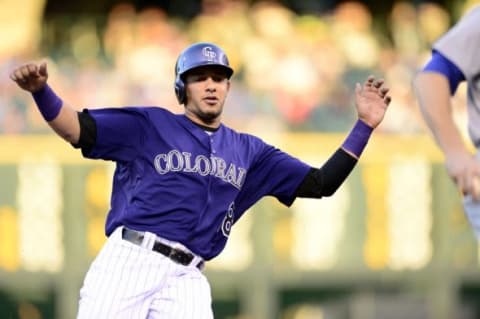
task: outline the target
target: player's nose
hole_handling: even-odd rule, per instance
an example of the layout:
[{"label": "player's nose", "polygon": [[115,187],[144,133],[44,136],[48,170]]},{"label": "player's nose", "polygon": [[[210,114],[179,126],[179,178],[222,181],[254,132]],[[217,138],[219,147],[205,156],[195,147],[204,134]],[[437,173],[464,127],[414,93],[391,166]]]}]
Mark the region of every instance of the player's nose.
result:
[{"label": "player's nose", "polygon": [[213,79],[212,77],[207,77],[206,82],[206,89],[209,90],[214,91],[216,88],[216,83]]}]

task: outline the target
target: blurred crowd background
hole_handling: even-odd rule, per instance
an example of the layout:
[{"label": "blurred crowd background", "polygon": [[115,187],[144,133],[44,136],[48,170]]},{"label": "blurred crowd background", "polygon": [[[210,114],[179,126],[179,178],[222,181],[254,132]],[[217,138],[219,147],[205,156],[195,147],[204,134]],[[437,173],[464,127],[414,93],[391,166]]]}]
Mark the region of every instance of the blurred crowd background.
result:
[{"label": "blurred crowd background", "polygon": [[[356,115],[353,103],[354,83],[364,81],[369,74],[384,77],[393,97],[391,108],[380,130],[390,133],[418,133],[424,129],[411,88],[412,77],[429,56],[432,42],[476,1],[417,2],[397,1],[374,6],[358,1],[293,1],[291,6],[288,2],[232,0],[174,1],[144,2],[112,1],[106,12],[88,12],[90,1],[76,6],[85,9],[75,14],[75,6],[53,1],[23,1],[3,0],[0,54],[0,134],[51,133],[34,106],[29,95],[17,88],[8,78],[8,73],[19,64],[31,61],[47,61],[52,85],[60,96],[79,108],[136,105],[159,105],[178,113],[182,111],[175,98],[173,88],[175,59],[182,49],[193,42],[206,41],[217,43],[225,49],[235,70],[233,89],[227,101],[225,121],[236,129],[254,132],[259,130],[284,131],[342,132],[350,129]],[[460,93],[457,105],[459,120],[463,120],[464,102]]]}]

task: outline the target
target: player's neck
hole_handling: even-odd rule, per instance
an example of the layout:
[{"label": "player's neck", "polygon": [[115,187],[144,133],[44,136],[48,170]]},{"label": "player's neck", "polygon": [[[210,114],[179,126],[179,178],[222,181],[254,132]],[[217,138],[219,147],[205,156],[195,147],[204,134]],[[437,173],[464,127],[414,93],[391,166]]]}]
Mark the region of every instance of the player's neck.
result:
[{"label": "player's neck", "polygon": [[207,122],[201,119],[196,116],[193,116],[190,112],[186,112],[185,114],[187,118],[195,124],[205,129],[206,130],[213,131],[217,130],[220,126],[221,122],[219,117],[216,118],[211,121]]},{"label": "player's neck", "polygon": [[211,123],[206,123],[195,117],[189,116],[188,112],[187,114],[186,112],[186,117],[193,123],[206,131],[214,132],[218,130],[220,126],[221,123],[219,119],[217,119],[213,122]]},{"label": "player's neck", "polygon": [[212,132],[212,133],[217,131],[219,128],[219,126],[216,127],[206,126],[205,125],[194,122],[193,122],[195,125],[201,128],[208,133],[208,132]]}]

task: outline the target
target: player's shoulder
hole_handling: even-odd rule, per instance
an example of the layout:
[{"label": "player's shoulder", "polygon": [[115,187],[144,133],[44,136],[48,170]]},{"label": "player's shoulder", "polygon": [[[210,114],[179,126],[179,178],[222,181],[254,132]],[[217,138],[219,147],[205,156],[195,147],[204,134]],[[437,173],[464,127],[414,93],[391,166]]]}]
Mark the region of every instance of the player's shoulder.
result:
[{"label": "player's shoulder", "polygon": [[88,108],[84,109],[89,112],[102,113],[126,113],[143,114],[166,113],[172,113],[166,109],[162,107],[156,106],[122,106],[120,107],[110,107]]},{"label": "player's shoulder", "polygon": [[477,26],[480,26],[480,5],[476,5],[466,10],[459,20],[458,20],[456,24],[462,26],[460,25],[464,25],[468,26],[471,32],[479,32],[480,28]]},{"label": "player's shoulder", "polygon": [[466,10],[465,11],[463,16],[466,17],[470,15],[474,15],[478,16],[480,13],[480,4],[476,4]]},{"label": "player's shoulder", "polygon": [[176,116],[172,112],[167,109],[163,107],[157,106],[127,106],[122,108],[125,111],[144,118],[148,120],[154,121],[163,118],[168,118]]},{"label": "player's shoulder", "polygon": [[252,134],[244,132],[237,131],[237,130],[224,124],[222,124],[222,127],[225,132],[230,135],[242,140],[248,141],[252,141],[261,140],[260,138]]},{"label": "player's shoulder", "polygon": [[128,106],[124,108],[126,109],[135,112],[146,114],[154,114],[173,115],[173,113],[167,109],[163,107],[159,106]]},{"label": "player's shoulder", "polygon": [[480,6],[477,5],[467,10],[460,19],[456,21],[454,25],[434,42],[433,47],[436,50],[447,56],[447,58],[458,61],[460,60],[465,61],[470,60],[465,58],[465,54],[474,54],[478,51],[480,35]]},{"label": "player's shoulder", "polygon": [[268,144],[264,142],[265,141],[261,138],[255,135],[248,133],[244,132],[240,132],[232,128],[225,126],[223,126],[230,138],[234,140],[238,143],[239,143],[255,148],[268,146]]}]

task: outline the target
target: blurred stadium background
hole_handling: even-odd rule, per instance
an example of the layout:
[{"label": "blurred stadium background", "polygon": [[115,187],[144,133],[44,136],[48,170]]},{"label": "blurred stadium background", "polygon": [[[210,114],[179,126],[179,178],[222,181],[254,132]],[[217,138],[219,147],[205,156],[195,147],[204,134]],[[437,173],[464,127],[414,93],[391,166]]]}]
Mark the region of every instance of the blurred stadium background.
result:
[{"label": "blurred stadium background", "polygon": [[[15,66],[30,61],[48,60],[51,84],[62,97],[80,108],[135,105],[160,105],[181,113],[173,92],[174,63],[179,51],[192,42],[206,40],[224,46],[236,72],[225,112],[225,122],[238,130],[253,133],[317,166],[336,149],[355,120],[352,95],[354,84],[372,73],[386,78],[394,102],[351,177],[331,199],[297,200],[290,210],[270,199],[263,200],[236,225],[226,249],[220,257],[206,266],[211,283],[216,318],[243,319],[289,319],[480,318],[480,294],[479,247],[463,214],[459,196],[445,172],[440,153],[425,130],[411,88],[411,78],[429,56],[429,45],[477,1],[315,1],[311,0],[269,1],[225,0],[114,1],[0,0],[0,240],[0,319],[58,319],[75,317],[79,291],[86,269],[104,241],[103,229],[113,168],[110,163],[87,161],[52,133],[41,118],[29,95],[17,88],[7,75]],[[465,86],[454,99],[455,117],[465,136]]]}]

